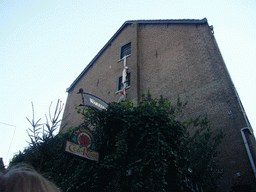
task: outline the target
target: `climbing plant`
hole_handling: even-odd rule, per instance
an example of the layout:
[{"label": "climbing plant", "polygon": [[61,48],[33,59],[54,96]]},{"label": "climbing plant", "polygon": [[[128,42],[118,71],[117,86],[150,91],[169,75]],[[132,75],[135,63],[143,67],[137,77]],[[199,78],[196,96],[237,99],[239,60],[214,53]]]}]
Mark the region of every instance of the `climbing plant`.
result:
[{"label": "climbing plant", "polygon": [[186,103],[182,103],[178,97],[177,102],[174,106],[166,98],[153,99],[149,93],[142,96],[142,101],[135,107],[131,101],[123,103],[109,103],[108,109],[100,111],[89,108],[84,109],[77,107],[78,112],[85,121],[79,126],[93,126],[94,143],[95,149],[99,152],[100,156],[99,161],[83,160],[63,153],[63,141],[69,138],[72,132],[75,128],[70,128],[68,131],[59,133],[56,137],[45,137],[41,140],[36,141],[36,151],[32,144],[26,149],[15,156],[10,164],[11,166],[20,162],[24,162],[32,165],[49,179],[56,183],[64,191],[207,191],[216,189],[216,184],[222,172],[218,167],[215,161],[218,154],[218,147],[223,137],[222,131],[213,131],[206,117],[181,121],[175,119],[182,117],[182,110],[186,109]]}]

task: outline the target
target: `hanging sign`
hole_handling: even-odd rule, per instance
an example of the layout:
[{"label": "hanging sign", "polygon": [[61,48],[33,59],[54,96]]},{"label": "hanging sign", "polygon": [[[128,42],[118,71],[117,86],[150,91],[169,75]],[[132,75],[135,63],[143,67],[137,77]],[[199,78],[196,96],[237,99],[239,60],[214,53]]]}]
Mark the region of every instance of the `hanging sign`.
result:
[{"label": "hanging sign", "polygon": [[[92,133],[88,127],[84,127],[80,126],[74,130],[71,136],[71,141],[66,141],[64,149],[66,153],[72,154],[81,157],[91,160],[98,161],[99,159],[99,153],[95,151],[92,150],[95,149],[93,137]],[[87,106],[100,110],[107,110],[108,106],[106,102],[99,98],[93,95],[86,93],[84,93],[82,88],[80,88],[78,94],[81,94],[82,98],[82,104],[79,105],[82,106]],[[84,97],[87,99],[85,104],[84,101]]]},{"label": "hanging sign", "polygon": [[[106,102],[99,98],[93,95],[86,93],[84,93],[82,88],[80,88],[78,93],[76,94],[81,94],[82,100],[82,104],[79,105],[82,106],[89,106],[95,108],[99,110],[107,110],[108,105],[107,104]],[[84,101],[84,96],[87,100],[85,105]]]},{"label": "hanging sign", "polygon": [[106,110],[108,106],[106,102],[95,96],[87,93],[83,93],[83,94],[87,100],[86,102],[86,106],[94,107],[95,108],[99,110],[104,110],[102,109]]},{"label": "hanging sign", "polygon": [[70,153],[74,155],[89,159],[90,160],[98,161],[99,157],[99,153],[89,149],[85,147],[81,147],[78,145],[72,142],[68,141],[66,143],[65,152]]},{"label": "hanging sign", "polygon": [[93,136],[88,128],[80,127],[78,127],[78,128],[74,130],[71,136],[71,141],[66,141],[65,148],[65,152],[68,153],[81,157],[86,158],[90,160],[98,161],[99,157],[99,153],[92,150],[95,148],[93,140]]}]

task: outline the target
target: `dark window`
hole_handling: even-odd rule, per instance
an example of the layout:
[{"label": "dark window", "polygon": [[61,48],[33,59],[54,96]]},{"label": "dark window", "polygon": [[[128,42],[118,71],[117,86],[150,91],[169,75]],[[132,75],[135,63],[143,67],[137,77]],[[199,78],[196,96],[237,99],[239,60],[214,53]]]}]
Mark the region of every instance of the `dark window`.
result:
[{"label": "dark window", "polygon": [[132,54],[131,53],[131,42],[130,42],[126,44],[122,46],[121,45],[120,52],[119,59],[122,59],[124,56]]},{"label": "dark window", "polygon": [[[123,88],[122,77],[123,76],[119,76],[117,80],[118,81],[117,84],[117,91],[121,90]],[[130,72],[127,72],[127,75],[126,78],[127,76],[126,87],[130,86]]]}]

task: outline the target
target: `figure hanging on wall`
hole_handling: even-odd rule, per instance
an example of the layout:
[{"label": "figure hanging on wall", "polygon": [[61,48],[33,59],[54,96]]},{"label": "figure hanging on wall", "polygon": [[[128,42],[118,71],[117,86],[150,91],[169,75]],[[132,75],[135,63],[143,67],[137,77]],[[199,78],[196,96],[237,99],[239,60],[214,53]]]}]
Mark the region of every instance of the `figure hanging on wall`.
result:
[{"label": "figure hanging on wall", "polygon": [[123,57],[124,63],[124,68],[122,74],[122,85],[123,85],[121,90],[119,92],[120,97],[118,101],[118,102],[125,101],[126,99],[126,87],[127,79],[128,65],[127,67],[126,62],[127,56],[125,56]]},{"label": "figure hanging on wall", "polygon": [[119,93],[120,97],[118,101],[118,103],[122,102],[126,100],[126,98],[123,91],[120,91]]}]

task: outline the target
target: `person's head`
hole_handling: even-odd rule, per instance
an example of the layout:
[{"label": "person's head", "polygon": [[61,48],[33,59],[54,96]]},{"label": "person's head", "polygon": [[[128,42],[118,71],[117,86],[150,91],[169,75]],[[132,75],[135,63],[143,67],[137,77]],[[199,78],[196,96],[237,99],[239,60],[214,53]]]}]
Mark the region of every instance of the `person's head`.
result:
[{"label": "person's head", "polygon": [[33,168],[16,166],[12,168],[5,174],[0,175],[0,191],[3,192],[60,192],[61,190],[59,189],[52,183],[39,174],[34,170],[32,169]]}]

